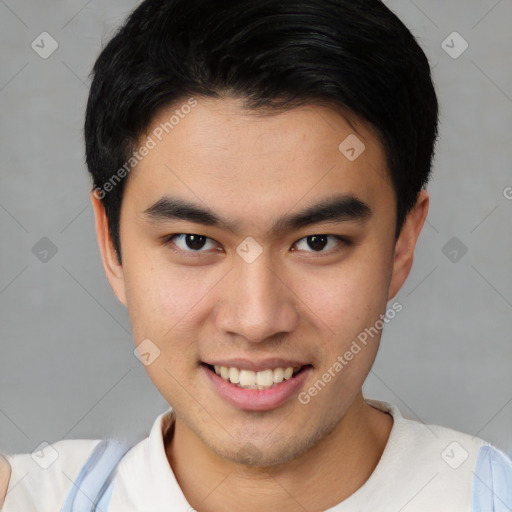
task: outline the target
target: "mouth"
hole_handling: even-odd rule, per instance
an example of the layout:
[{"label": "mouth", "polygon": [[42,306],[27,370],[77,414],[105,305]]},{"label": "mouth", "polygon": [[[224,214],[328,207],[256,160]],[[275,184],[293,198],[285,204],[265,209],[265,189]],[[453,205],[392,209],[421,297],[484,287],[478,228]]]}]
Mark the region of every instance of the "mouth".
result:
[{"label": "mouth", "polygon": [[251,411],[263,411],[277,408],[299,392],[304,385],[309,373],[314,370],[311,364],[296,366],[261,368],[257,371],[231,366],[224,366],[202,362],[200,366],[203,370],[216,393],[227,402],[239,409]]},{"label": "mouth", "polygon": [[272,389],[278,386],[285,381],[292,379],[312,365],[309,364],[298,367],[282,367],[270,368],[259,371],[255,371],[247,369],[202,363],[209,371],[213,372],[224,380],[237,387],[245,389],[254,389],[261,390]]}]

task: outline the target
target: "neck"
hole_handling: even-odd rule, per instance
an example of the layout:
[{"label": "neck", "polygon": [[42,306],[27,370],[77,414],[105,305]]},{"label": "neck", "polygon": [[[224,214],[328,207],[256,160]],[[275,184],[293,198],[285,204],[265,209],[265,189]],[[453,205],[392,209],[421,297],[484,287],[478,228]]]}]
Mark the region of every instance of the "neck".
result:
[{"label": "neck", "polygon": [[220,512],[236,510],[247,512],[259,512],[263,509],[320,511],[330,508],[346,499],[364,485],[376,467],[385,448],[393,423],[392,416],[367,405],[360,392],[343,418],[333,431],[303,455],[284,465],[261,468],[249,467],[234,463],[209,450],[178,418],[173,430],[169,431],[165,439],[167,457],[179,484],[189,504],[200,512]]}]

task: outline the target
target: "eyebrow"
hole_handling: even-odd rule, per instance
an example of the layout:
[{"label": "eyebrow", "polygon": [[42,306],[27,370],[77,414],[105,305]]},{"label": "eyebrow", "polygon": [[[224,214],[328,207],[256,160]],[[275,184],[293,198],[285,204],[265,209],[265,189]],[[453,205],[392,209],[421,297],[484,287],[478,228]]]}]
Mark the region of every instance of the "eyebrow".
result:
[{"label": "eyebrow", "polygon": [[[273,222],[272,233],[281,234],[319,223],[328,222],[335,223],[351,221],[366,221],[372,214],[372,210],[368,204],[352,195],[340,195],[333,198],[328,198],[318,203],[311,205],[296,213],[286,215]],[[218,227],[236,234],[241,233],[240,224],[220,217],[211,210],[180,198],[164,196],[142,213],[152,222],[164,222],[172,220],[182,220],[214,227]]]}]

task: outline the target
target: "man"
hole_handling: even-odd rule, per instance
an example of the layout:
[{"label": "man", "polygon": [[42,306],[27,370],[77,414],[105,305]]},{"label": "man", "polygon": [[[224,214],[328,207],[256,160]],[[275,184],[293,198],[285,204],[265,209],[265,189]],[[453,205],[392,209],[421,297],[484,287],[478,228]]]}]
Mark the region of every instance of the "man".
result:
[{"label": "man", "polygon": [[265,510],[301,511],[461,511],[508,510],[512,505],[512,465],[504,453],[483,440],[447,428],[404,419],[395,405],[362,397],[362,386],[376,357],[383,326],[402,309],[397,301],[388,306],[410,273],[416,243],[429,209],[428,182],[437,134],[438,105],[426,57],[407,28],[379,0],[236,0],[146,0],[136,9],[96,61],[85,123],[87,162],[94,184],[91,198],[96,218],[96,230],[106,275],[117,297],[128,308],[136,347],[150,378],[172,408],[157,417],[149,437],[131,448],[110,440],[64,440],[53,444],[60,458],[46,470],[37,471],[29,454],[4,459],[4,511],[63,510],[246,512]]}]

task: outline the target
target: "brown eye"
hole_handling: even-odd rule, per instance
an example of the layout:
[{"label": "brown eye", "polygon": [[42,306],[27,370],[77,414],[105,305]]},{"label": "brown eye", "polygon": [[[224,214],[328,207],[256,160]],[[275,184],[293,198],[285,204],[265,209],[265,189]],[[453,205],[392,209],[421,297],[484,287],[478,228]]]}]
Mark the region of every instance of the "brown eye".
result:
[{"label": "brown eye", "polygon": [[[303,238],[296,242],[297,246],[302,243],[302,248],[299,247],[299,250],[305,250],[305,252],[320,253],[326,253],[335,252],[340,249],[345,245],[350,245],[350,241],[344,237],[333,235],[318,234],[320,235],[312,235]],[[335,240],[336,242],[330,244],[330,240]],[[329,250],[324,250],[327,246]]]},{"label": "brown eye", "polygon": [[202,250],[206,246],[208,241],[214,241],[208,237],[202,235],[192,234],[175,234],[167,237],[166,242],[171,243],[176,246],[180,250],[186,252],[206,252]]},{"label": "brown eye", "polygon": [[309,247],[315,251],[319,251],[323,250],[328,243],[328,236],[326,235],[315,235],[307,237],[307,243]]}]

